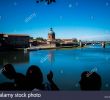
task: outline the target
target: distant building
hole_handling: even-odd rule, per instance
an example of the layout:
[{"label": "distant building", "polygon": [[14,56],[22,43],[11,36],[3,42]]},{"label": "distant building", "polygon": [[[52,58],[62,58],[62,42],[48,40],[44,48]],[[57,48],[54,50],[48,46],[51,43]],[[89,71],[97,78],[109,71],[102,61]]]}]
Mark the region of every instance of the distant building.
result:
[{"label": "distant building", "polygon": [[31,38],[27,35],[24,35],[12,34],[0,34],[0,48],[25,48],[29,47],[29,38]]},{"label": "distant building", "polygon": [[69,39],[56,39],[55,37],[55,33],[51,27],[49,33],[48,31],[48,35],[47,44],[48,44],[55,47],[58,46],[64,46],[62,45],[66,46],[69,46],[78,45],[77,42],[79,41],[75,38]]},{"label": "distant building", "polygon": [[62,43],[67,44],[69,44],[74,43],[79,41],[75,38],[71,39],[61,39]]},{"label": "distant building", "polygon": [[55,44],[55,33],[51,27],[50,30],[48,33],[47,45],[48,44]]},{"label": "distant building", "polygon": [[104,49],[106,44],[105,43],[105,42],[102,42],[101,44]]},{"label": "distant building", "polygon": [[65,44],[73,43],[73,39],[62,39],[62,42]]},{"label": "distant building", "polygon": [[50,30],[48,34],[48,40],[52,41],[55,40],[55,33],[51,27]]}]

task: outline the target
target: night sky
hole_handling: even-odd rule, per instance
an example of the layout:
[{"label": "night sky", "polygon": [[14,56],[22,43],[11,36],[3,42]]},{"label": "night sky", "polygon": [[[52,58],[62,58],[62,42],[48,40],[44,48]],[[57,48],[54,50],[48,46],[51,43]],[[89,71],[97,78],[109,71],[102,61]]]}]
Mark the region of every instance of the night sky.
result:
[{"label": "night sky", "polygon": [[34,37],[40,37],[47,38],[47,34],[50,28],[52,27],[56,34],[56,38],[76,38],[84,40],[110,40],[110,0],[56,0],[56,3],[52,3],[49,5],[48,5],[44,2],[40,3],[36,3],[36,0],[0,0],[0,31],[1,33],[14,34],[27,34]]}]

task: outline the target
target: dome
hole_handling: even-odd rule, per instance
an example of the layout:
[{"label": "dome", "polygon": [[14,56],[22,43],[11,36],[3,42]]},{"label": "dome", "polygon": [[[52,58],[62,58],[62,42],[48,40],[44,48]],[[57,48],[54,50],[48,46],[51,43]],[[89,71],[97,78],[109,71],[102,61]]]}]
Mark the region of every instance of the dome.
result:
[{"label": "dome", "polygon": [[55,33],[51,27],[49,33],[50,34],[55,34]]}]

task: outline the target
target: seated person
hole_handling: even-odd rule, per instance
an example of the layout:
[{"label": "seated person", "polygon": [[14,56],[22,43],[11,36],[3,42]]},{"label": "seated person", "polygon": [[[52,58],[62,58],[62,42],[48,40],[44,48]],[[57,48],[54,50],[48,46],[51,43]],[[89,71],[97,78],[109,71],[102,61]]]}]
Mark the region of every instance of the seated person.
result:
[{"label": "seated person", "polygon": [[80,89],[83,90],[100,90],[101,88],[101,83],[102,85],[101,78],[96,72],[90,72],[86,71],[81,74],[81,79],[79,83],[80,83]]},{"label": "seated person", "polygon": [[10,80],[14,81],[12,82],[7,82],[0,84],[0,90],[24,90],[26,86],[25,85],[26,79],[24,75],[20,73],[17,73],[14,68],[12,64],[8,64],[4,66],[2,72],[4,76]]},{"label": "seated person", "polygon": [[[39,67],[34,65],[32,65],[32,67],[31,65],[27,71],[26,75],[27,85],[27,90],[32,90],[36,89],[41,90],[46,90],[45,84],[43,84],[43,75]],[[51,71],[47,76],[48,79],[50,83],[51,90],[58,90],[58,88],[55,84],[52,79],[53,78],[53,74]]]}]

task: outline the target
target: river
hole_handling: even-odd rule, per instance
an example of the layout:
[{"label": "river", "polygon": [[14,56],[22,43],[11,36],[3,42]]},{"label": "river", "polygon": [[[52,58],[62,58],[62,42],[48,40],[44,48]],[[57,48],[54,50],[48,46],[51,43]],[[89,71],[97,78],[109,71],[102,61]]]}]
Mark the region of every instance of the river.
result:
[{"label": "river", "polygon": [[[110,46],[106,46],[106,48],[102,48],[100,45],[96,45],[92,46],[93,45],[84,48],[68,49],[47,50],[42,50],[26,52],[27,51],[23,52],[0,52],[0,69],[2,69],[2,65],[3,66],[8,63],[9,63],[13,64],[16,71],[24,74],[25,76],[27,69],[28,69],[30,65],[35,65],[39,66],[43,74],[44,79],[44,83],[48,82],[47,81],[47,77],[46,77],[50,70],[53,71],[54,77],[55,78],[53,78],[55,82],[60,89],[61,90],[80,90],[79,86],[79,82],[80,78],[82,72],[87,71],[92,71],[94,70],[101,76],[102,80],[102,86],[101,90],[110,90]],[[9,81],[10,80],[6,79],[0,72],[0,83]]]}]

